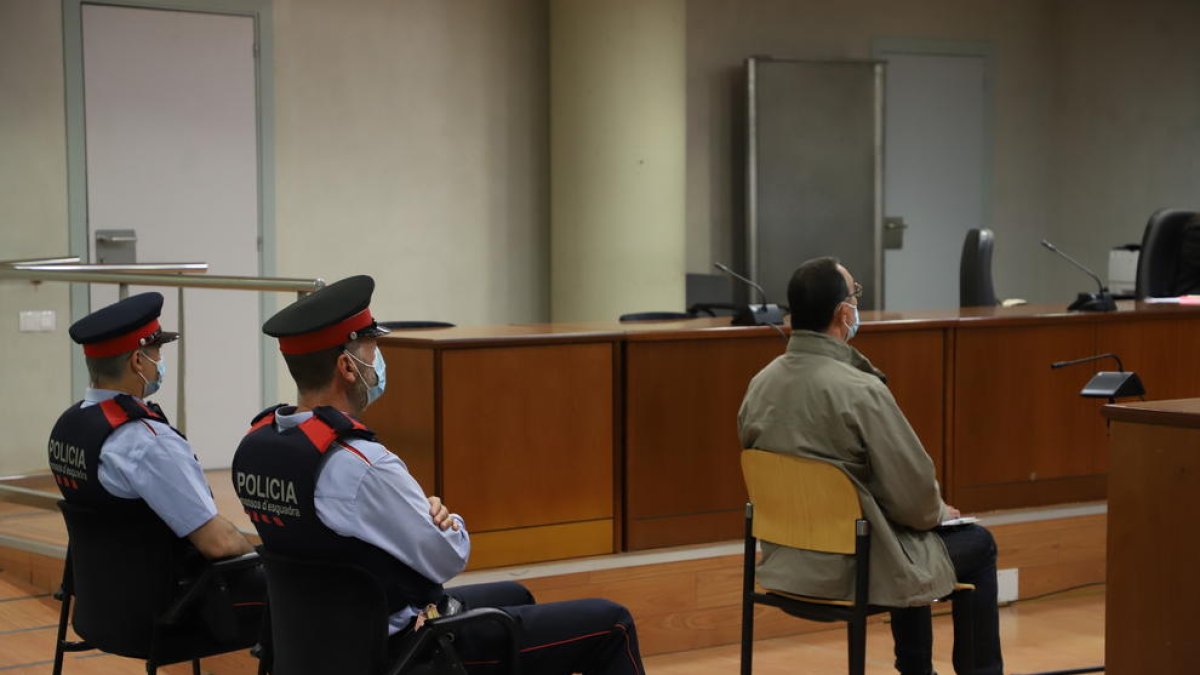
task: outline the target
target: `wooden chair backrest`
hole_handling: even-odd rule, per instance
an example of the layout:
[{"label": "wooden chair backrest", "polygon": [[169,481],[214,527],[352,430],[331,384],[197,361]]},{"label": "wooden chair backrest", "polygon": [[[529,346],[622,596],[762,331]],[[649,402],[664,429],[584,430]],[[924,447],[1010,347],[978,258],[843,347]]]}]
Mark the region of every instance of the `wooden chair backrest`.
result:
[{"label": "wooden chair backrest", "polygon": [[859,495],[854,483],[840,468],[828,462],[779,453],[752,449],[742,451],[741,462],[744,479],[754,511],[753,535],[761,540],[793,548],[848,555],[855,554],[855,522],[862,517]]}]

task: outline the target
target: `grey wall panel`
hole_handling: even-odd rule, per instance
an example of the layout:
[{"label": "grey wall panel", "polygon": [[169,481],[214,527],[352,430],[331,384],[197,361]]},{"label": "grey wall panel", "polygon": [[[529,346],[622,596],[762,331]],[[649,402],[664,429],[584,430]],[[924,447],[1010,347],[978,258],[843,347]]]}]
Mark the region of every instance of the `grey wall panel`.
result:
[{"label": "grey wall panel", "polygon": [[760,281],[772,302],[786,303],[786,286],[792,272],[804,260],[824,254],[840,258],[865,288],[863,308],[881,306],[879,233],[882,64],[871,62],[807,62],[753,58],[748,61],[749,122],[747,243],[749,272]]}]

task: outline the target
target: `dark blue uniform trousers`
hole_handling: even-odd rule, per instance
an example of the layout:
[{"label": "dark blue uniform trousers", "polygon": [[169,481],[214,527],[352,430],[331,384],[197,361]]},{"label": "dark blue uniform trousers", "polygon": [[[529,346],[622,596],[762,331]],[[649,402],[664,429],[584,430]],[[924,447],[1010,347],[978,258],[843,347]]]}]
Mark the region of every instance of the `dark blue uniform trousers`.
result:
[{"label": "dark blue uniform trousers", "polygon": [[[465,608],[498,607],[515,618],[519,631],[519,659],[523,675],[564,675],[575,673],[586,675],[644,675],[634,622],[628,610],[622,605],[604,599],[587,599],[538,604],[526,588],[512,581],[448,588],[447,593],[462,602]],[[505,644],[502,632],[489,623],[463,628],[456,636],[455,648],[471,673],[496,672]]]},{"label": "dark blue uniform trousers", "polygon": [[[935,529],[945,544],[959,582],[973,584],[976,588],[969,603],[953,600],[952,613],[955,638],[952,659],[955,670],[958,674],[1002,675],[1003,671],[998,622],[996,548],[992,534],[980,525]],[[930,608],[926,606],[891,611],[897,670],[905,675],[925,675],[932,672],[932,645],[933,641]],[[974,633],[974,664],[966,663],[963,641],[971,628]]]}]

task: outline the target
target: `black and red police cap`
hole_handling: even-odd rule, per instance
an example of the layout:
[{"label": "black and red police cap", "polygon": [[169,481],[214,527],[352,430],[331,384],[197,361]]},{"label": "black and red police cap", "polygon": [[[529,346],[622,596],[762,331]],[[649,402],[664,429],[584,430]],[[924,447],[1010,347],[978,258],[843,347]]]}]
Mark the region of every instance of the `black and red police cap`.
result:
[{"label": "black and red police cap", "polygon": [[158,320],[160,316],[164,297],[158,292],[147,292],[132,296],[91,313],[72,324],[68,331],[71,338],[77,343],[82,345],[85,355],[92,358],[104,358],[120,355],[140,348],[168,343],[178,339],[179,334],[162,330]]},{"label": "black and red police cap", "polygon": [[338,281],[300,299],[277,313],[262,326],[265,334],[279,339],[281,353],[288,355],[306,354],[336,347],[357,339],[382,335],[390,331],[378,325],[370,312],[369,306],[375,283],[371,276],[357,275]]}]

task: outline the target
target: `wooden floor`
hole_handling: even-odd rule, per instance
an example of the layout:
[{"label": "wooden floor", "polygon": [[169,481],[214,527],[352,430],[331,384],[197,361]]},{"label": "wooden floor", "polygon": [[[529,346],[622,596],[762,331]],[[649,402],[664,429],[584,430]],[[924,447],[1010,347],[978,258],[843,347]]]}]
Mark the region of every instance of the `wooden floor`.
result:
[{"label": "wooden floor", "polygon": [[[1103,586],[1094,586],[1038,599],[1022,601],[1001,609],[1002,637],[1007,672],[1016,674],[1100,664],[1103,659]],[[26,582],[14,580],[0,572],[0,672],[4,675],[29,675],[50,673],[59,603]],[[756,641],[754,672],[759,675],[784,674],[796,675],[844,672],[845,665],[845,638],[842,630],[829,630],[802,635]],[[645,661],[647,673],[658,675],[734,674],[738,668],[738,646],[730,645],[649,657]],[[141,662],[96,653],[70,654],[63,671],[69,675],[131,675],[144,672]],[[869,631],[867,672],[881,675],[894,672],[891,666],[891,636],[885,625],[873,625]],[[203,671],[220,675],[255,672],[255,661],[245,653],[204,660]],[[935,616],[935,666],[943,675],[954,672],[947,661],[951,642],[949,616]],[[189,672],[185,666],[172,666],[162,671],[173,674]]]},{"label": "wooden floor", "polygon": [[[465,584],[509,578],[525,583],[542,602],[586,597],[607,597],[628,606],[636,618],[649,673],[737,673],[739,625],[740,544],[733,543],[711,551],[687,550],[625,554],[578,561],[469,572],[460,578]],[[1083,513],[1055,513],[1051,518],[1029,520],[1028,514],[994,514],[985,518],[998,543],[1001,570],[1019,572],[1017,604],[1001,609],[1007,673],[1022,673],[1099,664],[1103,650],[1103,586],[1038,600],[1028,599],[1104,580],[1105,514]],[[37,505],[0,500],[0,640],[0,673],[49,673],[58,604],[47,593],[59,584],[67,538],[59,513],[41,499]],[[844,631],[791,618],[773,609],[760,608],[755,673],[844,673]],[[76,655],[66,674],[141,672],[137,663],[102,655]],[[890,632],[885,624],[871,624],[868,672],[891,673]],[[206,670],[219,675],[255,672],[251,657],[238,655],[204,661]],[[936,619],[940,673],[949,675],[949,617]],[[233,519],[245,519],[225,481],[215,480],[218,508]]]},{"label": "wooden floor", "polygon": [[[1014,674],[1068,669],[1102,664],[1104,655],[1104,586],[1093,586],[1040,599],[1022,601],[1001,609],[1001,636],[1006,672]],[[755,641],[753,672],[757,675],[812,675],[846,672],[846,644],[844,630],[831,630],[814,633]],[[739,671],[739,645],[717,647],[655,656],[645,660],[647,672],[656,675],[731,674]],[[886,625],[873,625],[868,632],[866,673],[881,675],[893,673],[891,633]],[[955,672],[950,664],[951,628],[949,615],[935,616],[935,669],[944,675]]]}]

